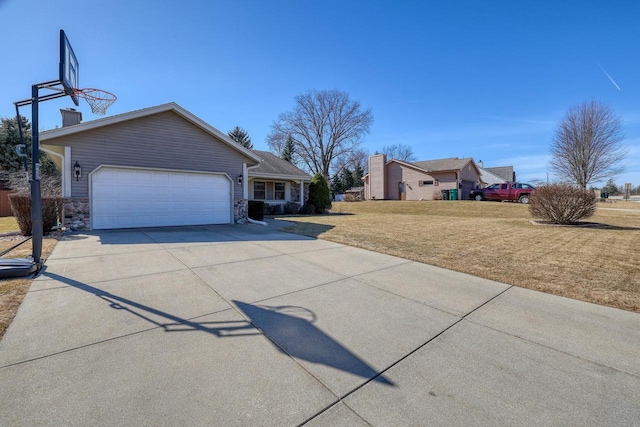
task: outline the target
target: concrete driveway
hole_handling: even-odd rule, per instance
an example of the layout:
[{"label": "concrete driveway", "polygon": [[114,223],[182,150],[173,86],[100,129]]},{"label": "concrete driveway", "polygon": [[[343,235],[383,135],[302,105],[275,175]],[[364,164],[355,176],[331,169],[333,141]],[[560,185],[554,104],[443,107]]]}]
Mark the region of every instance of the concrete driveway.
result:
[{"label": "concrete driveway", "polygon": [[548,295],[363,250],[277,231],[272,227],[236,225],[107,231],[71,235],[58,244],[43,273],[37,278],[0,346],[0,425],[72,425],[281,426],[305,424],[314,426],[485,425],[639,425],[640,421],[640,315]]}]

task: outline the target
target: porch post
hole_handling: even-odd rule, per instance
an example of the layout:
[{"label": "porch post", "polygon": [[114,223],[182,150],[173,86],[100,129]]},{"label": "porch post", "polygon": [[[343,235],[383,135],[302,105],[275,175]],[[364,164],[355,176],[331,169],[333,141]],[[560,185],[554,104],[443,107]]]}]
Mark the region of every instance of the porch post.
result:
[{"label": "porch post", "polygon": [[301,208],[304,204],[304,182],[302,179],[300,182],[300,192],[299,190],[300,198],[300,206]]},{"label": "porch post", "polygon": [[62,163],[62,172],[61,176],[62,180],[62,187],[63,197],[71,197],[71,168],[72,170],[71,161],[71,147],[65,146],[64,149],[64,155]]}]

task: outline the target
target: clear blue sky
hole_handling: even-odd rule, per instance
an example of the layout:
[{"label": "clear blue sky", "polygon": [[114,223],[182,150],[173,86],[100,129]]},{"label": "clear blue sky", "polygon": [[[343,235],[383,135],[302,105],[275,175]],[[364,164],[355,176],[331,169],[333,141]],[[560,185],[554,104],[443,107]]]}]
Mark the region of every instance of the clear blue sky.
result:
[{"label": "clear blue sky", "polygon": [[[328,1],[233,0],[219,1],[76,1],[0,0],[1,79],[0,117],[14,116],[13,101],[29,98],[31,84],[58,79],[58,30],[65,29],[80,63],[80,87],[98,87],[115,93],[119,98],[106,114],[116,114],[173,101],[225,132],[238,125],[248,130],[256,149],[267,149],[266,136],[279,113],[292,109],[294,97],[311,89],[340,89],[373,111],[374,123],[362,146],[372,153],[386,145],[398,143],[410,145],[420,160],[453,157],[472,157],[488,166],[514,165],[520,180],[546,179],[549,147],[554,125],[571,105],[593,99],[607,104],[623,117],[628,153],[627,172],[615,178],[618,184],[629,182],[640,186],[640,1],[451,1]],[[40,129],[50,129],[60,124],[59,109],[74,106],[68,97],[40,104]],[[85,121],[96,118],[82,99],[80,107]],[[30,118],[29,107],[21,111]]]}]

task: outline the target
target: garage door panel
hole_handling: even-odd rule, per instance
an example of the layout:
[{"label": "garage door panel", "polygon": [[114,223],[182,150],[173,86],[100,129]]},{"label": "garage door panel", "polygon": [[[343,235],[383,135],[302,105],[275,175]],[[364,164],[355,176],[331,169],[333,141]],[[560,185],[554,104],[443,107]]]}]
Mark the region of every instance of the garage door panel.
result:
[{"label": "garage door panel", "polygon": [[93,228],[97,229],[209,224],[229,223],[231,214],[231,184],[228,178],[222,175],[143,170],[134,170],[111,168],[102,168],[92,175],[92,211]]}]

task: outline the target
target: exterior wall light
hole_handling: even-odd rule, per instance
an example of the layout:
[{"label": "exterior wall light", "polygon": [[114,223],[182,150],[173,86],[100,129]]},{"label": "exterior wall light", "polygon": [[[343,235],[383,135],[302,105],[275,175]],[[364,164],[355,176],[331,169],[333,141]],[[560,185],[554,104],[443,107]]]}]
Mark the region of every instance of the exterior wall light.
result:
[{"label": "exterior wall light", "polygon": [[77,182],[81,176],[81,171],[82,171],[81,167],[78,162],[77,160],[73,166],[74,174],[75,175]]},{"label": "exterior wall light", "polygon": [[239,175],[237,179],[238,184],[241,185],[243,182],[243,175]]}]

